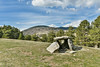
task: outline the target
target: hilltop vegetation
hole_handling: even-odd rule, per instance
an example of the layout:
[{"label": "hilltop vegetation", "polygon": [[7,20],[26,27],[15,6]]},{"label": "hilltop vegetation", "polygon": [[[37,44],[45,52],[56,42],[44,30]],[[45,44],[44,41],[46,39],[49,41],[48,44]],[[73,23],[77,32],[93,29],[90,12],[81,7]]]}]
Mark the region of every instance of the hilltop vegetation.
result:
[{"label": "hilltop vegetation", "polygon": [[[0,37],[3,38],[17,39],[26,40],[38,41],[49,42],[53,42],[54,37],[63,36],[68,36],[73,37],[73,41],[75,45],[81,45],[86,46],[93,47],[97,48],[100,47],[100,16],[98,16],[97,19],[96,18],[93,22],[92,21],[90,25],[90,22],[87,20],[85,20],[81,21],[80,25],[75,29],[74,27],[70,26],[66,31],[62,29],[54,28],[51,27],[51,28],[47,26],[38,26],[30,28],[26,30],[22,32],[17,29],[17,28],[9,26],[5,26],[5,25],[2,27],[0,27]],[[41,34],[39,34],[39,30],[40,32],[44,32]],[[26,33],[25,35],[25,31],[27,31],[28,35]],[[34,33],[34,34],[30,34],[32,33]],[[38,32],[36,32],[37,30]],[[31,30],[31,33],[30,32]],[[24,36],[23,34],[24,33]]]},{"label": "hilltop vegetation", "polygon": [[78,53],[72,54],[62,53],[58,53],[50,54],[50,53],[46,51],[46,49],[50,44],[51,43],[43,42],[38,42],[22,40],[5,39],[0,39],[0,67],[99,67],[100,65],[100,49],[98,49],[83,47],[83,49],[82,50],[77,52]]},{"label": "hilltop vegetation", "polygon": [[0,27],[0,38],[7,38],[14,39],[18,39],[20,32],[20,30],[14,27],[11,27],[9,24],[8,26],[4,25],[3,27]]}]

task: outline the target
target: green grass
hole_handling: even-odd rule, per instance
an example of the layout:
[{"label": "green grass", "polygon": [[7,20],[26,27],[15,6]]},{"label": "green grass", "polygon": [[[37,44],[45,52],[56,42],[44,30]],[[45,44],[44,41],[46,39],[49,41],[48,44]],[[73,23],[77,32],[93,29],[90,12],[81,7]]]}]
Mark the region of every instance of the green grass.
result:
[{"label": "green grass", "polygon": [[38,42],[21,40],[5,39],[0,39],[0,67],[100,67],[100,49],[96,49],[84,47],[83,49],[74,54],[62,53],[58,53],[50,54],[47,50],[46,52],[46,48],[50,45],[50,43]]}]

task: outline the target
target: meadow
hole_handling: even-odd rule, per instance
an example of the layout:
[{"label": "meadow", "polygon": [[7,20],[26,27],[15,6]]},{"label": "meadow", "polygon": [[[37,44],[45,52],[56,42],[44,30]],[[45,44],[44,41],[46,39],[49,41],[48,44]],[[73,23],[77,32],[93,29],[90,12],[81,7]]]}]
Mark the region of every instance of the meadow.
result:
[{"label": "meadow", "polygon": [[1,37],[0,42],[0,67],[100,67],[100,48],[97,49],[88,47],[83,47],[82,50],[78,51],[76,51],[78,52],[74,54],[64,53],[55,53],[51,54],[45,49],[52,43],[44,42],[39,42],[31,41],[23,40],[7,39],[2,39]]}]

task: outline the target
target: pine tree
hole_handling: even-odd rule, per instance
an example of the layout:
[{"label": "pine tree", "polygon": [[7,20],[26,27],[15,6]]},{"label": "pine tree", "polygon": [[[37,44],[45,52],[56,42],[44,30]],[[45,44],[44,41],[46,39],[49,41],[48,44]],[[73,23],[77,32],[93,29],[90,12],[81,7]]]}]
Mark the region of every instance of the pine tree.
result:
[{"label": "pine tree", "polygon": [[12,38],[14,39],[18,39],[21,32],[22,33],[21,31],[20,33],[20,30],[14,27],[12,27]]},{"label": "pine tree", "polygon": [[47,42],[47,38],[48,39],[46,34],[42,34],[42,39],[40,39],[44,42]]},{"label": "pine tree", "polygon": [[[90,23],[86,20],[83,20],[80,24],[76,30],[76,36],[75,41],[78,42],[77,44],[84,45],[86,46],[89,38],[88,37],[90,27]],[[79,41],[77,41],[77,40],[78,40]]]},{"label": "pine tree", "polygon": [[18,39],[23,40],[24,38],[24,36],[22,32],[20,32]]},{"label": "pine tree", "polygon": [[66,35],[74,38],[74,28],[71,26],[70,25],[68,31],[66,31]]},{"label": "pine tree", "polygon": [[12,38],[11,33],[12,35],[12,30],[4,30],[3,33],[2,37],[5,38]]},{"label": "pine tree", "polygon": [[56,34],[57,37],[62,36],[64,36],[64,32],[61,28]]},{"label": "pine tree", "polygon": [[3,34],[1,30],[0,29],[0,37],[1,39]]},{"label": "pine tree", "polygon": [[8,26],[4,25],[5,26],[1,27],[1,30],[3,34],[2,37],[5,38],[18,39],[20,32],[20,30],[14,27],[11,27],[9,24]]},{"label": "pine tree", "polygon": [[96,28],[100,29],[100,16],[98,16],[97,19],[96,18],[94,22],[92,22],[92,28]]},{"label": "pine tree", "polygon": [[91,27],[92,25],[92,29],[90,31],[90,36],[91,42],[90,40],[91,45],[95,47],[96,48],[98,48],[100,45],[100,16],[98,17],[97,18],[93,23],[92,21]]},{"label": "pine tree", "polygon": [[54,40],[55,35],[54,31],[50,31],[48,34],[48,42],[53,42]]}]

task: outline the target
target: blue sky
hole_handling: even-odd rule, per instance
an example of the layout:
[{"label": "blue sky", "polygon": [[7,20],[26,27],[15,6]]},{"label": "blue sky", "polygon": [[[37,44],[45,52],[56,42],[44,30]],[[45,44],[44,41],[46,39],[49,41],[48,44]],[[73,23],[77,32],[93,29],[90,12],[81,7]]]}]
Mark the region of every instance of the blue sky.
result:
[{"label": "blue sky", "polygon": [[0,0],[0,26],[5,25],[9,25],[14,26],[20,29],[21,30],[23,30],[33,26],[40,25],[46,25],[54,27],[60,26],[58,27],[62,26],[64,27],[73,26],[77,27],[80,23],[81,21],[86,19],[87,20],[90,22],[91,22],[95,19],[100,15],[100,0]]}]

